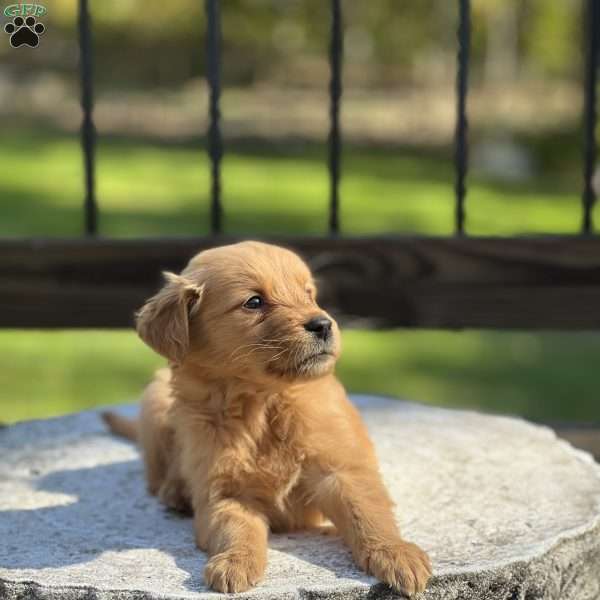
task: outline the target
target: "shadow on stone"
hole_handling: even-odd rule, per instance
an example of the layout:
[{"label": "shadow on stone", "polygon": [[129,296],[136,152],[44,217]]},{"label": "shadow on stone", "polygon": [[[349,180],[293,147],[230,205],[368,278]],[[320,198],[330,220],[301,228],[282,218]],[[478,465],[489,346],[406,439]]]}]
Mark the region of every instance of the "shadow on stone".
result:
[{"label": "shadow on stone", "polygon": [[[54,569],[87,564],[109,554],[115,562],[117,554],[143,557],[145,553],[160,553],[173,562],[182,574],[179,585],[192,592],[205,591],[202,575],[207,556],[195,547],[191,517],[161,507],[157,499],[146,492],[142,463],[138,458],[126,461],[87,468],[55,471],[34,479],[33,494],[46,505],[2,511],[2,520],[10,522],[6,549],[11,559],[2,562],[3,568],[22,571]],[[270,548],[276,552],[313,565],[319,573],[329,572],[331,576],[355,577],[364,582],[366,578],[354,565],[350,553],[339,538],[309,532],[271,535]],[[134,561],[120,561],[120,576],[127,579],[127,567],[136,570],[144,566]],[[269,557],[277,564],[284,556]]]}]

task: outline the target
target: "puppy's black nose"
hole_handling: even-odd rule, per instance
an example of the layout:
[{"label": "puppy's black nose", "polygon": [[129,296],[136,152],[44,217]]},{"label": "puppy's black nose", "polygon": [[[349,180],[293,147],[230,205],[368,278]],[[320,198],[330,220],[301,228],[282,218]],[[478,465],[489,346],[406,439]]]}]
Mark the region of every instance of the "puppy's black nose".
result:
[{"label": "puppy's black nose", "polygon": [[314,335],[323,340],[326,340],[331,332],[332,322],[329,318],[322,316],[313,318],[304,324],[304,328],[308,331],[313,333]]}]

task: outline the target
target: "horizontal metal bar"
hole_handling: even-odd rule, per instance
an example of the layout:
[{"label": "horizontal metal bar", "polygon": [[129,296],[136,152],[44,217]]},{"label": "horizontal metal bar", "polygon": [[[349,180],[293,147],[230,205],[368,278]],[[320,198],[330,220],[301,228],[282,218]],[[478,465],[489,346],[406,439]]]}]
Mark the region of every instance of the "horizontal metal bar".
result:
[{"label": "horizontal metal bar", "polygon": [[[573,329],[600,329],[600,238],[573,237],[495,238],[279,238],[269,240],[295,249],[308,259],[320,282],[320,297],[323,305],[347,321],[374,327]],[[0,326],[32,328],[99,327],[126,327],[132,324],[132,314],[160,284],[160,272],[165,269],[178,271],[199,250],[236,240],[225,237],[117,240],[105,239],[0,240]]]}]

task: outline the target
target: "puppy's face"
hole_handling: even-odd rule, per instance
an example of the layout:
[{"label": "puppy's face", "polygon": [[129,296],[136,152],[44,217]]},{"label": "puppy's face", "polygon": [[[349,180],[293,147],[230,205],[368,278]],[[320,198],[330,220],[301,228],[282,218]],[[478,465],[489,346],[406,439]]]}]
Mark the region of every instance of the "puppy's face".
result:
[{"label": "puppy's face", "polygon": [[165,287],[145,305],[138,315],[138,332],[145,342],[175,363],[190,361],[219,373],[257,378],[298,379],[318,377],[331,372],[340,351],[340,337],[336,322],[317,305],[315,285],[308,267],[296,254],[282,248],[255,242],[242,243],[209,250],[196,255],[180,276],[168,275]]}]

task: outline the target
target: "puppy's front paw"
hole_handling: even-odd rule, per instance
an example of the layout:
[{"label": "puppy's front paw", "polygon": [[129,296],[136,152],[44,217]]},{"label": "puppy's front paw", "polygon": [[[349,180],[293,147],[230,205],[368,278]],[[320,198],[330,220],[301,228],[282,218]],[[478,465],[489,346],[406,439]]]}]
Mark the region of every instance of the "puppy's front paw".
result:
[{"label": "puppy's front paw", "polygon": [[211,557],[205,567],[204,576],[206,584],[216,591],[227,593],[243,592],[256,585],[262,578],[266,565],[256,555],[249,551],[226,551]]},{"label": "puppy's front paw", "polygon": [[414,544],[400,540],[394,543],[378,547],[365,552],[359,557],[359,564],[366,571],[391,586],[398,591],[409,596],[424,590],[432,572],[430,560],[426,553]]}]

